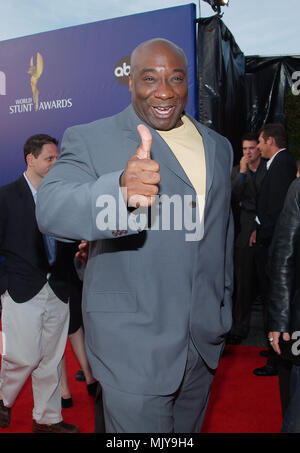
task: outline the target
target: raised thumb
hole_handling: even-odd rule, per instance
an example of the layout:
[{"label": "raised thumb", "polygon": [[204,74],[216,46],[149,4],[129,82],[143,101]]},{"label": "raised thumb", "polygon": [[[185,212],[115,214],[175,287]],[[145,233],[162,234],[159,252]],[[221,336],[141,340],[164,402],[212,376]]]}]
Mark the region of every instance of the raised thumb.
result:
[{"label": "raised thumb", "polygon": [[151,133],[145,125],[141,124],[136,127],[140,136],[140,145],[137,150],[136,152],[136,156],[140,159],[151,159],[151,155],[152,137]]}]

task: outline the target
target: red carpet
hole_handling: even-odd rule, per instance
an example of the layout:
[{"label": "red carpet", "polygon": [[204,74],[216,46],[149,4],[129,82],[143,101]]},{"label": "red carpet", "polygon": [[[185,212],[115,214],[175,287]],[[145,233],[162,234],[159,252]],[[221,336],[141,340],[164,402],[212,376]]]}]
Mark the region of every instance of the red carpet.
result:
[{"label": "red carpet", "polygon": [[261,348],[249,346],[227,346],[216,374],[206,415],[202,430],[202,432],[209,433],[279,433],[282,421],[278,377],[258,377],[253,374],[253,369],[265,365],[266,359],[258,355]]},{"label": "red carpet", "polygon": [[[249,346],[232,346],[226,348],[214,381],[210,400],[202,432],[207,433],[279,433],[281,425],[281,412],[278,381],[278,377],[255,377],[252,372],[254,368],[264,365],[266,360],[258,355],[261,348]],[[74,404],[72,408],[63,410],[63,419],[67,422],[77,424],[81,433],[92,433],[94,429],[94,399],[87,394],[85,382],[76,382],[75,377],[79,366],[68,343],[66,354],[67,362],[68,378]],[[31,383],[29,379],[17,399],[12,411],[12,419],[10,427],[6,429],[0,429],[0,433],[31,433],[33,403],[31,389]]]},{"label": "red carpet", "polygon": [[[79,382],[75,380],[76,373],[80,367],[68,341],[66,351],[66,359],[68,379],[70,389],[73,401],[73,407],[71,408],[62,410],[62,415],[65,422],[76,424],[79,428],[80,432],[85,433],[92,433],[94,429],[94,399],[88,395],[85,382]],[[31,379],[29,378],[19,395],[12,409],[11,418],[11,423],[9,427],[5,429],[0,429],[0,434],[5,433],[32,433],[32,417],[33,401],[31,387]]]}]

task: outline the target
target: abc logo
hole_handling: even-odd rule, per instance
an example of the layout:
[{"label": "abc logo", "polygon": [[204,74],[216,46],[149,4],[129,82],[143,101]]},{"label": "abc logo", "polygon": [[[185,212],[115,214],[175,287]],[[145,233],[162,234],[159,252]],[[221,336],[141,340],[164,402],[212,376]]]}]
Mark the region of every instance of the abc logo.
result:
[{"label": "abc logo", "polygon": [[120,59],[116,65],[114,70],[114,74],[116,78],[116,79],[121,85],[128,86],[129,84],[129,77],[128,79],[130,72],[130,56],[125,56]]}]

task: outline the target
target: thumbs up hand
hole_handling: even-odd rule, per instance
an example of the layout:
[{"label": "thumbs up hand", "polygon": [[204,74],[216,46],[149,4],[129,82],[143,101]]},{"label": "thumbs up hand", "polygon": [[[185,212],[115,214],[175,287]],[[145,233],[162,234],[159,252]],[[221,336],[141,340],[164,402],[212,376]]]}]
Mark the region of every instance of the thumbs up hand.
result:
[{"label": "thumbs up hand", "polygon": [[141,124],[137,128],[140,138],[140,144],[133,156],[128,160],[127,165],[120,179],[120,186],[127,190],[123,190],[123,195],[128,206],[135,207],[141,206],[146,207],[151,206],[154,202],[154,196],[158,194],[158,185],[160,181],[159,164],[155,161],[151,159],[152,136],[148,128]]},{"label": "thumbs up hand", "polygon": [[141,141],[140,145],[137,150],[135,154],[139,159],[151,159],[152,136],[148,128],[142,124],[140,124],[137,128]]}]

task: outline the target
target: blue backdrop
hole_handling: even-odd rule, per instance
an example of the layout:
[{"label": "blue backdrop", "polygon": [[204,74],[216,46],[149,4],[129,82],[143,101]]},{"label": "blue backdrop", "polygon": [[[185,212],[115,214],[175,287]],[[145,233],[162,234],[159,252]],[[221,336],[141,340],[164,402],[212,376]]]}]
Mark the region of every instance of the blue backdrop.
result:
[{"label": "blue backdrop", "polygon": [[185,52],[189,62],[188,74],[189,78],[189,95],[187,111],[196,118],[197,110],[195,31],[195,4],[188,5],[92,23],[0,42],[0,185],[10,182],[18,177],[24,170],[23,145],[29,136],[39,133],[46,133],[61,140],[64,130],[71,125],[88,122],[117,113],[130,103],[130,94],[128,90],[129,56],[134,48],[141,42],[156,37],[162,37],[177,43]]}]

